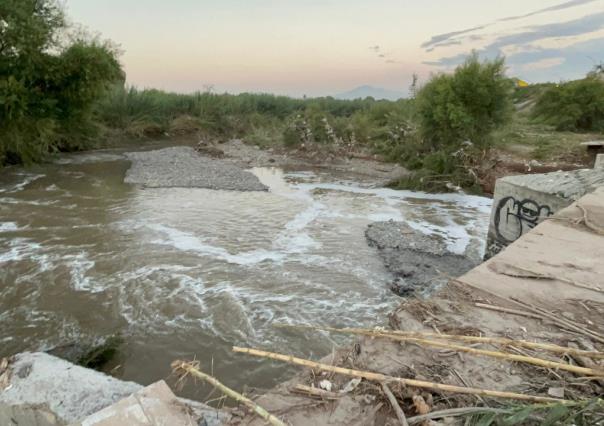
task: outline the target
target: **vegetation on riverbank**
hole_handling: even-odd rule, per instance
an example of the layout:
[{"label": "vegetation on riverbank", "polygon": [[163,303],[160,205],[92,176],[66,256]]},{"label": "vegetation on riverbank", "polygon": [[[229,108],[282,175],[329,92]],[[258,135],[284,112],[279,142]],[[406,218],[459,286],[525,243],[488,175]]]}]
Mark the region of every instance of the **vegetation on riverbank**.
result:
[{"label": "vegetation on riverbank", "polygon": [[394,186],[437,191],[461,187],[480,192],[493,150],[538,161],[564,160],[581,162],[580,141],[597,138],[604,129],[604,83],[599,72],[592,72],[586,79],[560,84],[545,83],[513,89],[513,80],[505,76],[503,58],[482,62],[473,54],[451,74],[435,74],[423,86],[413,85],[412,98],[391,102],[369,98],[348,101],[331,98],[298,99],[267,94],[219,94],[210,92],[181,94],[125,86],[117,51],[110,44],[69,30],[62,10],[54,0],[3,0],[0,5],[6,24],[0,27],[3,42],[0,49],[0,163],[29,163],[43,160],[48,153],[106,146],[122,142],[186,135],[213,142],[236,138],[261,147],[280,147],[284,149],[328,150],[342,156],[360,152],[377,154],[389,161],[399,162],[412,172]]},{"label": "vegetation on riverbank", "polygon": [[1,0],[0,5],[0,108],[0,164],[8,162],[33,162],[42,160],[49,152],[84,149],[99,134],[93,112],[95,104],[112,84],[124,78],[115,50],[110,43],[101,41],[82,33],[75,33],[68,28],[62,8],[56,1],[22,0]]}]

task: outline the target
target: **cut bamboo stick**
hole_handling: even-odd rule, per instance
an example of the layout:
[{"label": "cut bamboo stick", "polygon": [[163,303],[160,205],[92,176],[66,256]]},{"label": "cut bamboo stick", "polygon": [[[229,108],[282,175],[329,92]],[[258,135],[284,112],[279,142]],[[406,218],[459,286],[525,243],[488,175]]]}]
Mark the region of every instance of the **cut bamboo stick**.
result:
[{"label": "cut bamboo stick", "polygon": [[475,303],[475,306],[485,309],[517,315],[537,319],[542,319],[542,316],[527,312],[514,309],[481,303]]},{"label": "cut bamboo stick", "polygon": [[388,383],[392,382],[401,383],[402,385],[445,392],[479,395],[484,396],[538,402],[560,402],[565,400],[555,398],[536,396],[517,393],[488,390],[476,388],[456,386],[405,378],[389,376],[384,374],[338,367],[291,356],[248,348],[233,347],[233,351],[237,353],[242,353],[259,357],[267,358],[312,368],[319,370],[332,372],[352,377],[362,378],[380,383],[384,382]]},{"label": "cut bamboo stick", "polygon": [[313,327],[313,328],[327,331],[350,334],[363,335],[373,337],[388,338],[392,340],[417,343],[417,344],[449,349],[457,351],[512,361],[526,363],[546,368],[562,370],[589,376],[600,376],[604,377],[604,370],[582,367],[558,362],[550,361],[528,356],[512,354],[504,352],[485,350],[447,343],[440,341],[426,339],[401,335],[386,334],[381,331],[347,328],[341,329],[329,327]]},{"label": "cut bamboo stick", "polygon": [[[532,348],[562,354],[566,354],[598,359],[604,359],[604,352],[582,350],[575,348],[561,346],[553,344],[535,342],[499,337],[473,336],[459,335],[442,334],[430,332],[421,332],[394,330],[378,330],[380,334],[396,335],[422,338],[427,337],[442,340],[456,340],[479,343]],[[376,332],[376,330],[356,328],[346,328],[345,330],[351,330],[362,332]],[[300,325],[275,325],[279,327],[313,328],[315,327]],[[331,331],[338,329],[332,329]]]},{"label": "cut bamboo stick", "polygon": [[556,315],[551,312],[524,302],[515,298],[510,298],[510,300],[517,304],[534,313],[540,315],[544,318],[546,318],[562,328],[566,328],[568,330],[574,331],[604,344],[604,336],[598,333],[581,326],[581,325],[575,323]]},{"label": "cut bamboo stick", "polygon": [[273,426],[287,426],[283,422],[260,406],[244,396],[226,386],[213,377],[205,373],[198,369],[195,363],[182,361],[173,361],[172,366],[173,370],[178,374],[190,374],[207,382],[216,388],[218,388],[222,393],[243,404],[249,408],[258,415]]},{"label": "cut bamboo stick", "polygon": [[296,384],[291,390],[291,391],[309,396],[328,399],[332,399],[334,400],[338,399],[342,396],[335,392],[326,391],[326,390],[314,387],[312,387],[300,384]]},{"label": "cut bamboo stick", "polygon": [[455,335],[451,335],[426,332],[411,332],[403,331],[387,330],[380,333],[387,334],[415,337],[414,336],[436,338],[443,340],[458,340],[468,342],[475,342],[487,344],[494,344],[506,346],[511,346],[524,347],[534,349],[538,349],[555,353],[581,356],[596,359],[604,359],[604,352],[583,350],[546,343],[543,343],[499,337],[473,336]]}]

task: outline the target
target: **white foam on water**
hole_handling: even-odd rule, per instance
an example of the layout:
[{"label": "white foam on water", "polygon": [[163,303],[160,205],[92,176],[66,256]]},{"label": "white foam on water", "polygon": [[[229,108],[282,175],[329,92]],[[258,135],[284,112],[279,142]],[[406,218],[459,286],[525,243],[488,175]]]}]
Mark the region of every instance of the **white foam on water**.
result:
[{"label": "white foam on water", "polygon": [[9,232],[16,231],[20,229],[18,226],[15,222],[0,222],[0,232]]},{"label": "white foam on water", "polygon": [[9,241],[9,250],[2,253],[0,253],[0,263],[6,262],[27,260],[38,253],[43,247],[38,243],[26,238],[15,238]]},{"label": "white foam on water", "polygon": [[102,292],[106,287],[100,283],[96,285],[91,278],[87,275],[90,270],[94,268],[95,262],[88,258],[88,252],[83,251],[74,255],[66,255],[61,259],[69,265],[71,277],[70,282],[72,288],[77,291],[84,291],[92,293]]},{"label": "white foam on water", "polygon": [[[490,212],[492,200],[484,197],[474,196],[461,193],[439,194],[401,190],[395,190],[387,188],[374,188],[360,187],[350,183],[299,183],[291,186],[299,189],[310,196],[313,190],[318,189],[346,192],[355,194],[372,195],[382,200],[386,206],[377,206],[378,212],[368,214],[366,218],[370,221],[385,221],[389,220],[404,221],[413,228],[429,235],[435,234],[444,237],[448,250],[457,254],[464,254],[470,244],[475,238],[469,234],[468,230],[482,225],[485,229],[488,224],[486,217]],[[444,225],[434,224],[427,220],[406,217],[401,209],[402,205],[409,203],[409,199],[435,201],[430,205],[437,210],[438,217],[447,223]],[[454,222],[451,216],[451,212],[441,207],[438,203],[452,203],[466,211],[471,210],[470,214],[463,216],[468,225],[460,225]],[[477,219],[477,215],[483,217]]]},{"label": "white foam on water", "polygon": [[181,231],[171,227],[159,224],[149,224],[148,227],[163,234],[166,238],[155,240],[152,242],[155,244],[171,246],[179,250],[198,253],[204,255],[214,257],[225,261],[229,263],[241,265],[254,265],[265,261],[282,262],[287,256],[283,253],[261,249],[233,254],[221,247],[208,244],[201,239],[189,233]]}]

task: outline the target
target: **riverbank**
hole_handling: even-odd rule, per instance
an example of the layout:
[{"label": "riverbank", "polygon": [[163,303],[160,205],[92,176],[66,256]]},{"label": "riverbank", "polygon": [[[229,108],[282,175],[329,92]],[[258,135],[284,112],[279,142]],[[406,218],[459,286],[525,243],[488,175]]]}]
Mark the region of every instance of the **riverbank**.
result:
[{"label": "riverbank", "polygon": [[[579,354],[604,350],[604,324],[598,320],[604,316],[604,290],[598,287],[604,268],[600,260],[604,254],[601,236],[598,231],[604,224],[604,190],[585,197],[522,237],[497,256],[451,282],[436,294],[426,299],[408,299],[389,315],[389,327],[365,331],[374,337],[361,337],[354,346],[344,348],[321,360],[325,364],[395,377],[486,390],[517,393],[521,395],[572,401],[587,401],[602,394],[604,381],[588,377],[604,373],[602,360]],[[363,380],[350,390],[351,378],[316,369],[299,374],[255,401],[268,410],[279,414],[292,425],[339,424],[356,425],[379,424],[397,424],[395,414],[378,383]],[[509,418],[510,424],[521,424],[530,415],[539,422],[552,417],[551,407],[514,408],[510,400],[493,398],[483,392],[473,395],[400,385],[393,381],[388,385],[412,425],[431,419],[444,421],[438,424],[463,424],[463,419],[476,415]],[[525,342],[537,342],[569,348],[561,353],[540,350]],[[319,328],[315,330],[292,330],[294,338],[305,339],[322,333]],[[400,333],[414,332],[427,341],[404,338],[405,334],[389,338],[382,333]],[[299,385],[311,386],[318,390],[314,396],[292,391]],[[557,413],[559,420],[576,414],[570,408]],[[601,403],[592,407],[596,418],[604,413]],[[242,420],[250,424],[262,424],[249,414]],[[454,340],[438,338],[445,335],[465,336]],[[493,352],[504,353],[508,360],[493,357]],[[543,360],[540,366],[526,362],[536,358]],[[480,340],[482,335],[495,340]],[[452,419],[462,416],[458,423]]]}]

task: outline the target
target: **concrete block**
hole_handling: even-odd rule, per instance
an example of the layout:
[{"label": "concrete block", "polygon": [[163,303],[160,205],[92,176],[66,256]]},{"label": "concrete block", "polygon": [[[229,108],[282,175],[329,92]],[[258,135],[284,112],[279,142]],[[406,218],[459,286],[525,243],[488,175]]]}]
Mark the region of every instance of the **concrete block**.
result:
[{"label": "concrete block", "polygon": [[102,410],[91,415],[72,426],[120,426],[124,425],[135,426],[159,426],[164,425],[187,426],[197,426],[200,418],[194,414],[182,403],[175,396],[164,381],[159,381]]},{"label": "concrete block", "polygon": [[541,174],[510,176],[499,179],[496,183],[494,194],[494,199],[487,241],[486,259],[491,257],[541,222],[585,195],[604,185],[604,168],[571,171]]},{"label": "concrete block", "polygon": [[96,371],[77,366],[61,359],[44,353],[22,353],[15,356],[10,365],[10,376],[8,385],[4,390],[0,390],[0,425],[29,426],[49,426],[69,424],[112,404],[124,397],[143,388],[136,383],[121,381]]},{"label": "concrete block", "polygon": [[[6,371],[0,371],[0,426],[64,426],[70,424],[84,424],[97,426],[120,425],[165,425],[186,426],[202,424],[209,426],[225,424],[229,418],[226,411],[217,410],[198,402],[175,397],[167,385],[162,381],[145,388],[136,383],[119,380],[99,372],[75,365],[69,362],[45,353],[21,353],[12,357]],[[128,416],[128,420],[120,423],[104,423],[102,419],[111,419],[110,412],[116,412],[121,415]],[[96,423],[77,423],[92,415]]]}]

